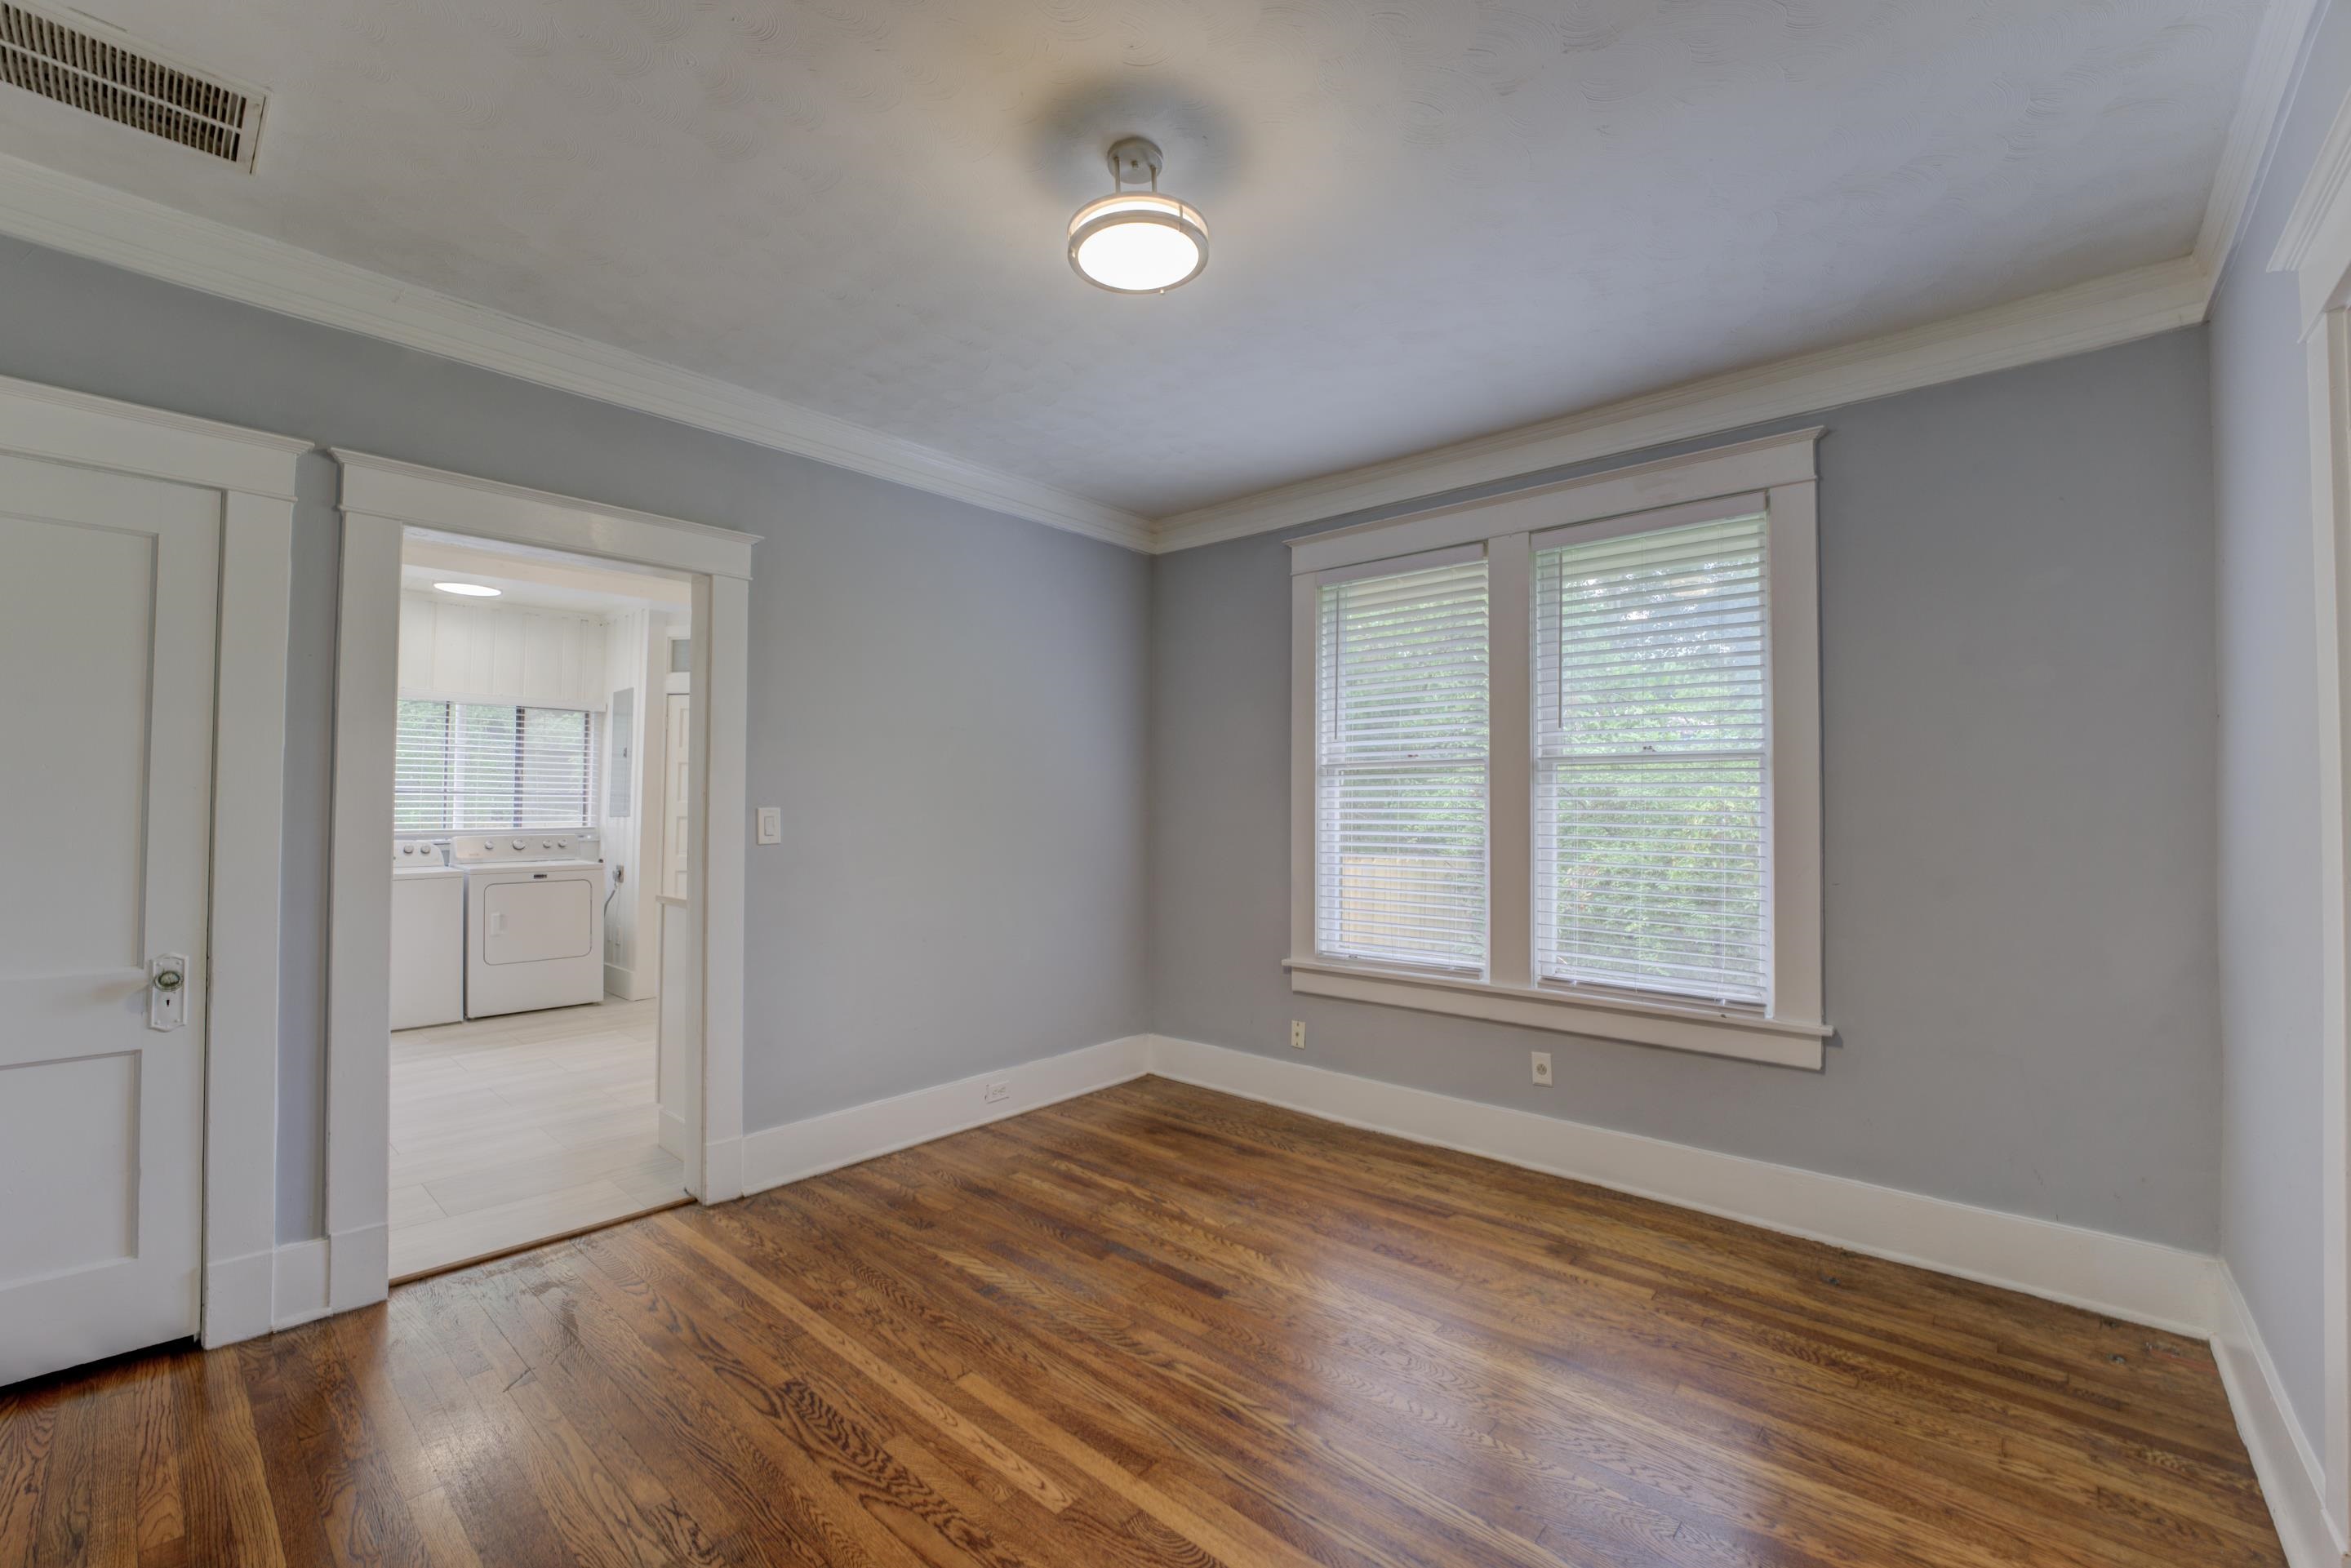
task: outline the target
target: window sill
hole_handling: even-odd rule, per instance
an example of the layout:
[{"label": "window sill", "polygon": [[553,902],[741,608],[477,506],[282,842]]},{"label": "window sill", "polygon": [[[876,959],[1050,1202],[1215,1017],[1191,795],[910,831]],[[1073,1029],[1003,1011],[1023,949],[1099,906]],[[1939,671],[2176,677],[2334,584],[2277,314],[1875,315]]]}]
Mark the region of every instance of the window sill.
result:
[{"label": "window sill", "polygon": [[1553,988],[1526,988],[1308,959],[1285,960],[1294,992],[1393,1006],[1531,1028],[1818,1071],[1823,1067],[1828,1026],[1774,1019],[1729,1009],[1569,994]]}]

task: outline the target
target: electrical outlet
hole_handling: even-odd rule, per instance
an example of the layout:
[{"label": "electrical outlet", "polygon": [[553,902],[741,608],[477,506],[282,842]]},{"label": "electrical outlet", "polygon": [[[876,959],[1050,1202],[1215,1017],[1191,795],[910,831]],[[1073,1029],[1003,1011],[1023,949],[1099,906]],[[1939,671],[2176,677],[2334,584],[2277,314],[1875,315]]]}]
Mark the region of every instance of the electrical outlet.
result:
[{"label": "electrical outlet", "polygon": [[1303,1051],[1306,1044],[1306,1026],[1302,1020],[1291,1020],[1290,1043],[1292,1049]]},{"label": "electrical outlet", "polygon": [[1535,1085],[1549,1086],[1553,1083],[1552,1054],[1547,1051],[1532,1051],[1531,1056],[1531,1081]]},{"label": "electrical outlet", "polygon": [[1009,1081],[996,1081],[987,1083],[984,1089],[984,1102],[988,1103],[999,1102],[1008,1098],[1010,1092]]}]

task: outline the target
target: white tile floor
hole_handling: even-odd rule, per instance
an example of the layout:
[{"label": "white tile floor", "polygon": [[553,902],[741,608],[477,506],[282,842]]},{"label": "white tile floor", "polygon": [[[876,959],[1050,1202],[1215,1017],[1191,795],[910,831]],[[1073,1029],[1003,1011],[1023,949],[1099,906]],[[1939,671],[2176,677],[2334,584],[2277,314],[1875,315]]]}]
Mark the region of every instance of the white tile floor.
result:
[{"label": "white tile floor", "polygon": [[607,1002],[398,1032],[391,1036],[391,1275],[396,1281],[668,1205],[683,1197],[681,1162],[658,1147],[654,1036],[657,1001]]}]

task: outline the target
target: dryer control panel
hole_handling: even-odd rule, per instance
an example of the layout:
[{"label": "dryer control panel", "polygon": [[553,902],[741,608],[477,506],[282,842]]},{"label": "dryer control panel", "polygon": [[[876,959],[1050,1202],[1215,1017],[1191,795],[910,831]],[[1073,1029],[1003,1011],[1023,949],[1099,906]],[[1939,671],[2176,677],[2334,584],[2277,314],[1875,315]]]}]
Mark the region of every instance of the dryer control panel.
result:
[{"label": "dryer control panel", "polygon": [[562,831],[517,829],[456,834],[450,841],[452,861],[461,866],[538,862],[601,862],[600,833],[593,830]]}]

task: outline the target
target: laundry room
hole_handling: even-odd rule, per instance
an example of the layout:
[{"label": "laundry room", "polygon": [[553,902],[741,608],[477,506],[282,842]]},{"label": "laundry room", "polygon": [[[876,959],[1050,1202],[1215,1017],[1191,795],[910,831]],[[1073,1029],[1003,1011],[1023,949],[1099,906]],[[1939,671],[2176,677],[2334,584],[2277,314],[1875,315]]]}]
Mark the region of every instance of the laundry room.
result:
[{"label": "laundry room", "polygon": [[391,925],[390,1263],[394,1279],[426,1274],[683,1200],[684,1108],[684,1073],[663,1071],[662,941],[663,906],[681,907],[687,893],[692,588],[688,579],[615,561],[411,528],[402,543]]}]

